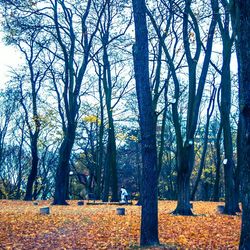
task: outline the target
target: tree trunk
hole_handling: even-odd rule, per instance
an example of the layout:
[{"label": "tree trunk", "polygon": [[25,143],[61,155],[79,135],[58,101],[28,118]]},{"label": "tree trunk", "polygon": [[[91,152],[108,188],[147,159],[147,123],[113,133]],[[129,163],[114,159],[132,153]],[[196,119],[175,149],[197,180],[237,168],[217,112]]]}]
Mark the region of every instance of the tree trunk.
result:
[{"label": "tree trunk", "polygon": [[[101,197],[102,188],[101,184],[102,182],[102,178],[103,160],[103,141],[102,143],[103,134],[103,132],[101,136],[101,130],[100,128],[99,134],[99,138],[98,153],[97,151],[98,157],[96,173],[96,188],[95,192],[96,198],[97,199],[99,200]],[[102,125],[101,125],[99,126],[104,126]]]},{"label": "tree trunk", "polygon": [[141,225],[140,246],[153,246],[159,244],[158,233],[158,205],[157,184],[158,180],[157,165],[156,133],[156,118],[153,109],[152,97],[150,88],[149,77],[149,63],[148,40],[148,33],[146,21],[146,9],[145,0],[132,0],[133,5],[135,28],[135,32],[136,42],[133,48],[134,64],[136,88],[139,110],[142,152],[142,164],[143,162],[142,173],[141,202],[142,204]]},{"label": "tree trunk", "polygon": [[32,164],[31,171],[29,175],[26,189],[26,193],[24,199],[24,200],[29,201],[33,200],[32,199],[33,193],[33,185],[37,177],[38,165],[39,160],[38,155],[37,145],[38,135],[34,135],[32,139],[31,140],[31,146]]},{"label": "tree trunk", "polygon": [[225,207],[224,212],[225,214],[234,215],[236,214],[235,207],[235,192],[234,179],[234,175],[233,168],[234,170],[234,165],[232,160],[228,159],[227,164],[224,164],[225,188]]},{"label": "tree trunk", "polygon": [[109,128],[108,138],[107,153],[105,170],[104,177],[104,189],[103,200],[104,202],[108,201],[109,189],[111,185],[112,195],[112,201],[119,201],[117,184],[118,185],[117,175],[116,164],[116,154],[115,139],[114,128],[111,123],[110,125],[113,127]]},{"label": "tree trunk", "polygon": [[110,173],[111,181],[111,186],[112,196],[111,201],[115,202],[118,201],[119,201],[118,192],[118,182],[117,173],[116,154],[116,146],[115,135],[114,126],[112,126],[109,130],[109,144],[110,144],[108,148],[109,148],[109,153],[108,151],[109,157],[110,168],[111,174]]},{"label": "tree trunk", "polygon": [[174,214],[188,215],[192,215],[193,214],[191,210],[190,203],[190,176],[188,173],[182,172],[177,177],[177,183],[178,197],[177,195],[178,200],[178,204],[176,209],[174,212]]},{"label": "tree trunk", "polygon": [[240,106],[240,114],[242,121],[242,143],[243,157],[244,161],[242,167],[242,206],[243,210],[242,219],[241,235],[239,249],[250,249],[250,73],[249,69],[250,65],[250,23],[250,0],[236,0],[237,5],[239,13],[238,32],[238,41],[240,58],[239,62],[240,80],[239,78],[240,88],[239,100]]},{"label": "tree trunk", "polygon": [[200,162],[200,164],[198,172],[193,189],[191,195],[191,200],[193,200],[195,199],[195,195],[198,188],[199,183],[201,179],[201,178],[205,163],[205,160],[207,148],[208,138],[208,129],[209,121],[206,126],[205,137],[203,145],[204,145],[203,147],[202,156]]},{"label": "tree trunk", "polygon": [[36,179],[34,183],[34,184],[33,199],[36,200],[37,200],[40,192],[39,191],[38,186],[39,184],[37,178]]},{"label": "tree trunk", "polygon": [[141,205],[141,188],[142,184],[141,186],[142,180],[142,172],[141,161],[140,157],[139,153],[140,154],[139,144],[137,141],[136,146],[136,157],[137,173],[137,183],[138,189],[137,189],[139,194],[139,198],[136,205]]},{"label": "tree trunk", "polygon": [[197,191],[198,185],[200,181],[205,163],[206,154],[207,150],[208,139],[209,129],[210,119],[212,115],[214,108],[214,102],[216,91],[216,89],[214,88],[211,95],[209,105],[207,109],[207,120],[205,128],[203,148],[202,155],[200,162],[200,166],[198,172],[198,173],[193,190],[191,196],[191,200],[194,200],[196,191]]},{"label": "tree trunk", "polygon": [[110,180],[110,168],[109,164],[107,160],[108,159],[106,156],[104,168],[103,185],[103,193],[102,200],[103,202],[107,202],[109,197]]},{"label": "tree trunk", "polygon": [[185,147],[178,154],[177,158],[178,156],[177,165],[178,163],[177,172],[177,206],[176,208],[173,212],[173,214],[180,215],[193,215],[190,205],[190,178],[194,161],[194,147],[193,145],[189,145]]},{"label": "tree trunk", "polygon": [[235,188],[235,208],[236,212],[241,212],[240,205],[239,207],[240,197],[240,185],[241,179],[240,172],[244,161],[243,156],[243,151],[242,147],[244,138],[242,136],[242,122],[241,117],[239,117],[237,133],[237,164],[235,168],[234,174]]},{"label": "tree trunk", "polygon": [[221,143],[220,143],[222,132],[222,126],[220,122],[220,126],[218,131],[216,140],[215,144],[216,152],[216,174],[214,188],[213,197],[213,201],[218,202],[220,197],[220,175],[221,157]]},{"label": "tree trunk", "polygon": [[223,48],[224,52],[223,53],[223,64],[221,84],[221,119],[223,131],[223,140],[224,144],[225,158],[227,162],[224,166],[225,188],[225,206],[224,213],[232,215],[236,214],[235,209],[235,194],[234,171],[233,151],[232,138],[230,120],[231,98],[231,89],[230,66],[230,59],[231,49]]},{"label": "tree trunk", "polygon": [[231,128],[230,114],[231,106],[231,80],[230,67],[232,48],[234,37],[230,37],[229,22],[229,14],[230,9],[229,4],[222,4],[225,13],[225,17],[222,24],[222,18],[219,15],[219,26],[221,34],[223,45],[223,49],[222,54],[223,58],[221,74],[221,105],[220,109],[221,115],[221,120],[223,131],[223,136],[224,152],[225,158],[227,162],[224,166],[225,188],[225,206],[224,213],[233,215],[235,212],[235,194],[234,171],[233,148]]},{"label": "tree trunk", "polygon": [[25,123],[22,124],[21,135],[21,139],[18,151],[18,171],[17,186],[17,190],[15,199],[20,199],[21,197],[21,190],[22,174],[23,170],[22,159],[22,155],[24,139],[24,129]]},{"label": "tree trunk", "polygon": [[[240,198],[240,194],[241,176],[241,170],[244,163],[244,150],[243,146],[244,144],[243,129],[242,125],[243,125],[242,117],[240,114],[238,119],[237,138],[237,165],[235,171],[235,200],[236,212],[240,212],[241,210],[239,206]],[[238,41],[237,39],[235,43],[236,45],[236,52],[238,63],[239,65],[240,63],[240,57]],[[238,79],[240,79],[240,70],[238,70]],[[241,85],[239,81],[239,90],[241,87]],[[239,103],[239,110],[241,109],[240,104],[240,100]],[[242,91],[240,90],[239,92],[241,93]],[[241,100],[240,96],[239,99]]]},{"label": "tree trunk", "polygon": [[[110,64],[107,51],[108,35],[106,35],[103,39],[103,51],[104,49],[103,58],[104,69],[103,72],[103,84],[105,95],[108,119],[108,133],[107,158],[107,163],[108,165],[106,171],[110,170],[109,176],[110,180],[108,182],[104,182],[105,184],[110,185],[111,183],[112,197],[112,201],[117,201],[119,200],[118,195],[118,183],[117,174],[116,151],[116,143],[114,126],[112,106],[111,104],[112,98],[112,82]],[[107,196],[107,191],[109,187],[104,187],[105,191],[105,196]]]},{"label": "tree trunk", "polygon": [[103,100],[102,85],[101,72],[102,72],[100,63],[99,65],[98,63],[99,79],[99,88],[100,108],[100,119],[99,132],[98,139],[97,162],[97,167],[96,174],[97,180],[96,195],[96,199],[100,199],[101,197],[102,187],[101,182],[102,184],[102,179],[103,161],[103,157],[104,147],[103,143],[104,127],[104,109]]},{"label": "tree trunk", "polygon": [[66,201],[68,197],[69,176],[69,164],[71,153],[73,147],[75,135],[75,131],[76,127],[75,125],[69,127],[62,143],[59,150],[59,162],[57,167],[55,185],[55,189],[54,200],[53,205],[69,205]]},{"label": "tree trunk", "polygon": [[[166,125],[167,113],[168,103],[167,101],[168,87],[170,75],[170,73],[168,77],[165,81],[164,95],[165,103],[165,104],[162,116],[161,127],[160,140],[159,145],[158,162],[158,178],[159,178],[163,164],[164,147],[165,145],[165,133]],[[155,113],[156,111],[156,105],[155,107]],[[161,46],[160,47],[161,49]]]}]

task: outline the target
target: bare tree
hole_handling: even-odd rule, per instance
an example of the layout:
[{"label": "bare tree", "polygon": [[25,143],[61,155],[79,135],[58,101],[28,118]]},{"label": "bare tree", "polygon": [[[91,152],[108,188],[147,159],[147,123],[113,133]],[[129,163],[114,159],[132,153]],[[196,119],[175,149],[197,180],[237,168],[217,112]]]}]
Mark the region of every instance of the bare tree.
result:
[{"label": "bare tree", "polygon": [[[54,84],[58,99],[59,112],[61,117],[63,130],[63,140],[59,150],[59,161],[56,176],[56,183],[54,199],[54,204],[65,205],[68,197],[69,169],[69,162],[72,149],[74,144],[80,105],[81,88],[84,76],[86,72],[89,61],[93,40],[97,31],[101,16],[105,7],[105,5],[98,6],[95,1],[89,0],[79,8],[76,4],[63,1],[59,1],[55,0],[52,4],[53,14],[52,18],[55,30],[55,35],[54,37],[62,53],[61,58],[63,62],[63,74],[60,80],[63,84],[63,90],[62,97],[59,92],[58,79],[54,76]],[[89,23],[90,13],[92,8],[96,9],[97,17]],[[80,30],[75,27],[79,24],[74,23],[75,18],[79,19],[81,29]],[[79,55],[79,50],[81,51],[80,56]]]},{"label": "bare tree", "polygon": [[[199,113],[200,105],[206,80],[212,49],[213,40],[215,28],[217,24],[218,2],[217,0],[211,0],[211,19],[207,35],[205,50],[205,55],[203,61],[201,72],[199,78],[197,76],[198,70],[197,68],[198,62],[201,57],[202,47],[202,43],[199,24],[197,19],[191,7],[192,1],[188,0],[183,1],[184,6],[180,6],[174,1],[170,1],[169,11],[172,12],[177,8],[178,10],[184,8],[181,12],[183,20],[182,23],[182,31],[184,50],[188,67],[188,106],[186,115],[187,117],[185,132],[185,140],[182,134],[183,129],[180,121],[180,117],[178,110],[181,92],[180,87],[180,82],[177,76],[176,67],[174,59],[170,54],[170,52],[165,42],[167,35],[164,31],[161,30],[151,12],[147,9],[147,14],[148,14],[162,46],[170,69],[174,85],[174,101],[172,105],[172,113],[176,136],[177,152],[177,177],[178,199],[177,209],[173,213],[184,215],[191,215],[192,213],[190,206],[190,177],[193,169],[194,161],[194,139]],[[195,48],[192,46],[192,42],[190,40],[190,35],[194,36]]]},{"label": "bare tree", "polygon": [[222,20],[222,15],[219,15],[218,20],[218,24],[220,31],[223,46],[222,57],[223,63],[222,61],[221,76],[221,103],[220,107],[221,117],[221,122],[223,130],[223,136],[224,148],[225,160],[226,164],[224,164],[225,182],[225,206],[224,213],[229,214],[235,214],[236,210],[234,174],[235,165],[233,158],[233,148],[231,126],[230,116],[231,104],[231,81],[230,64],[231,60],[232,48],[234,41],[235,36],[234,31],[230,35],[230,3],[226,0],[221,1],[222,6],[222,10],[224,13],[224,17]]}]

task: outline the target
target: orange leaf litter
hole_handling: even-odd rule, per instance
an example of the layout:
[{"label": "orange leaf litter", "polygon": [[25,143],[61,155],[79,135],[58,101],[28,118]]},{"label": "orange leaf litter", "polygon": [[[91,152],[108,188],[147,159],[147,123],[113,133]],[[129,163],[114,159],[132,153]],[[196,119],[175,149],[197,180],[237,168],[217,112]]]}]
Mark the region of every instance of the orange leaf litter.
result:
[{"label": "orange leaf litter", "polygon": [[[70,201],[70,206],[50,206],[51,210],[51,215],[39,215],[39,209],[44,206],[49,206],[50,201],[40,201],[38,206],[34,206],[32,202],[14,201],[0,200],[0,249],[28,250],[43,249],[59,250],[66,249],[139,249],[140,225],[140,207],[134,205],[130,206],[126,206],[126,216],[120,216],[116,215],[116,205],[91,205],[77,206],[77,201]],[[170,201],[159,201],[159,235],[161,246],[150,249],[237,249],[240,235],[240,226],[241,220],[240,216],[231,216],[221,215],[216,213],[216,208],[219,203],[205,202],[194,202],[193,209],[196,216],[190,217],[178,216],[174,216],[169,213],[176,207],[176,202]]]}]

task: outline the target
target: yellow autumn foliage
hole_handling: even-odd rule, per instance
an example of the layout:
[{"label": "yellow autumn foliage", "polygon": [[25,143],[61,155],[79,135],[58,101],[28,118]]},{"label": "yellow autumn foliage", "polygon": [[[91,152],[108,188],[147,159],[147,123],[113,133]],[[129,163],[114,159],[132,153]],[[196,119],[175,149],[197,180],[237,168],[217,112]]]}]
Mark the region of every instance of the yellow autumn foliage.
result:
[{"label": "yellow autumn foliage", "polygon": [[101,124],[101,120],[95,115],[87,115],[89,116],[85,116],[83,119],[83,121],[91,123],[97,123],[99,126]]}]

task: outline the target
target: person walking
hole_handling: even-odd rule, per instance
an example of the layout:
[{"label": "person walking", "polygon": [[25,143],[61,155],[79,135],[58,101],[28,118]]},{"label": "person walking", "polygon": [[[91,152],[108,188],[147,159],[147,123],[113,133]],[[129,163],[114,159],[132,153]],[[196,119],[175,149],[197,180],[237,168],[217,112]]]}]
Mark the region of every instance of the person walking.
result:
[{"label": "person walking", "polygon": [[126,203],[127,205],[128,201],[128,193],[126,189],[125,189],[123,185],[121,188],[121,201],[122,203]]}]

